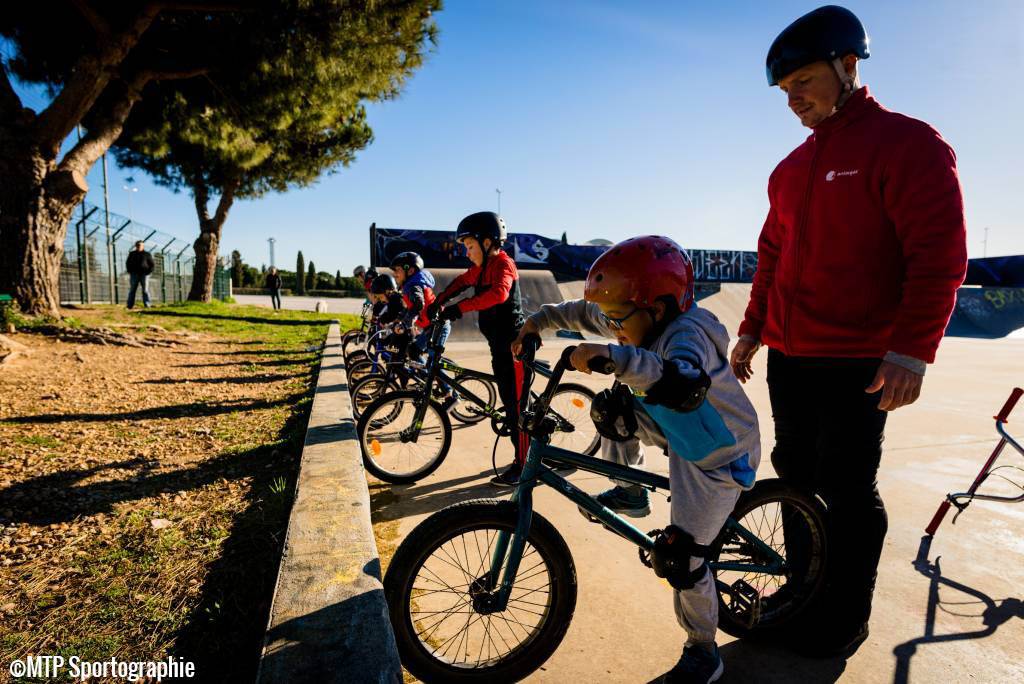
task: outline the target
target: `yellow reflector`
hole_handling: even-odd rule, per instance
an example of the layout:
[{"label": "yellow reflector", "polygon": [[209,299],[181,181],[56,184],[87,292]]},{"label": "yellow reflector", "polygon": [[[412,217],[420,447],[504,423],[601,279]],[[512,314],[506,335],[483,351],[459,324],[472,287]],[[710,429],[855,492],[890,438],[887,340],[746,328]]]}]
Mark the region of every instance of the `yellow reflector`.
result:
[{"label": "yellow reflector", "polygon": [[377,439],[373,439],[370,444],[370,448],[374,456],[378,456],[381,454],[382,448],[380,443]]},{"label": "yellow reflector", "polygon": [[571,403],[576,407],[581,409],[584,405],[584,401],[582,399],[578,398],[574,398]]}]

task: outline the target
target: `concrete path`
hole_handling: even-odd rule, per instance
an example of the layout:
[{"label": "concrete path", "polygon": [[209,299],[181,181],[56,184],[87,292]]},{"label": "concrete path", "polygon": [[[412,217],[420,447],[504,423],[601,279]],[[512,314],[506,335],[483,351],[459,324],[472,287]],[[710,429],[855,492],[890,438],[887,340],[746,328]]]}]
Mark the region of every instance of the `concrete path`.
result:
[{"label": "concrete path", "polygon": [[[288,310],[314,311],[317,301],[325,301],[327,305],[327,311],[333,313],[340,313],[359,314],[364,300],[360,298],[314,297],[282,296],[282,308]],[[262,306],[268,308],[272,308],[270,295],[233,295],[236,302],[240,304]]]},{"label": "concrete path", "polygon": [[[880,484],[889,512],[890,528],[881,564],[870,638],[850,660],[811,661],[781,651],[735,642],[724,634],[719,638],[727,670],[722,682],[1007,682],[1024,680],[1024,504],[974,503],[953,527],[948,519],[937,534],[929,556],[949,583],[941,588],[930,607],[929,579],[912,567],[926,525],[946,492],[965,490],[996,442],[992,418],[1014,385],[1024,385],[1024,341],[947,339],[927,376],[923,396],[916,405],[898,411],[890,418]],[[582,519],[568,501],[546,488],[537,492],[535,511],[551,520],[567,541],[575,560],[579,586],[577,609],[565,641],[530,682],[648,682],[668,670],[679,656],[684,637],[674,618],[668,586],[639,564],[634,547]],[[371,499],[377,518],[400,521],[399,538],[406,536],[425,516],[453,502],[500,493],[488,485],[493,435],[486,425],[457,429],[448,459],[432,476],[414,486],[372,486]],[[760,353],[748,390],[761,418],[764,459],[760,476],[772,477],[769,455],[773,437],[765,375],[765,353]],[[482,343],[453,343],[449,351],[454,360],[486,370],[490,363]],[[653,496],[653,514],[639,525],[644,529],[662,526],[668,521],[668,504],[662,495]],[[594,493],[609,486],[601,478],[584,473],[571,476],[573,482]],[[1024,437],[1024,404],[1011,419],[1010,430]],[[498,449],[499,466],[511,461],[511,446],[504,439]],[[564,343],[552,341],[539,356],[553,361]],[[667,474],[666,457],[654,453],[649,468]],[[600,387],[607,382],[573,373],[568,379]],[[1003,462],[1024,466],[1024,460],[1006,450]],[[926,615],[934,614],[934,630],[926,637]]]}]

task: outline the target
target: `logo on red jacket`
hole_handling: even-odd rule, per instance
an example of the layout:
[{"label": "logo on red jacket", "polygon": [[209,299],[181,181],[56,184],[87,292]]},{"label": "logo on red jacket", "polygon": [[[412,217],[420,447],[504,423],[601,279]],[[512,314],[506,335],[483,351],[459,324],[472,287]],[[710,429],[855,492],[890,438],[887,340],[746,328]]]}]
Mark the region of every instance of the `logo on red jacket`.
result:
[{"label": "logo on red jacket", "polygon": [[858,174],[860,170],[854,169],[856,170],[840,171],[830,170],[825,176],[825,180],[829,182],[833,180],[837,177],[846,176],[853,176]]}]

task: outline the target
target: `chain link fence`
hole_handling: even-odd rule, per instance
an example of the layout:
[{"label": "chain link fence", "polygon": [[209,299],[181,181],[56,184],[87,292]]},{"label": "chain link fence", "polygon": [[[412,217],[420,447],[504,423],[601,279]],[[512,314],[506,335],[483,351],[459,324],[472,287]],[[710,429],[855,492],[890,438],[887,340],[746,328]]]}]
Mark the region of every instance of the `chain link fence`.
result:
[{"label": "chain link fence", "polygon": [[[147,282],[151,303],[171,303],[185,301],[190,291],[195,260],[191,243],[86,202],[76,208],[69,225],[65,240],[60,275],[60,303],[124,303],[130,291],[130,279],[125,267],[125,260],[137,241],[143,241],[146,249],[153,257],[155,267]],[[215,275],[213,297],[224,300],[230,296],[230,277],[226,257],[219,256]],[[137,297],[141,302],[141,292]]]}]

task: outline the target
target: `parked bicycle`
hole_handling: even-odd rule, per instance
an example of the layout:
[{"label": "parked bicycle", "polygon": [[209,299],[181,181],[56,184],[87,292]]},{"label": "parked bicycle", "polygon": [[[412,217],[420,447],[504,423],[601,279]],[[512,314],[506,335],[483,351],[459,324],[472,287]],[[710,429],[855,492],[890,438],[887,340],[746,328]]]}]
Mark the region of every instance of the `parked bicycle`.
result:
[{"label": "parked bicycle", "polygon": [[[649,566],[656,541],[559,475],[553,468],[569,466],[654,489],[669,489],[668,478],[556,447],[550,443],[558,422],[547,412],[575,347],[568,347],[553,371],[543,394],[522,417],[522,428],[530,435],[531,444],[520,482],[510,501],[482,499],[452,505],[423,520],[401,544],[390,563],[383,584],[403,666],[424,682],[490,682],[520,680],[535,671],[554,653],[569,627],[577,599],[576,570],[568,547],[552,523],[533,510],[533,489],[544,484],[567,498],[613,532],[637,545],[641,562]],[[762,480],[740,497],[733,513],[709,549],[707,561],[715,577],[720,607],[720,628],[737,637],[780,628],[801,612],[821,590],[828,547],[822,503],[778,480]],[[788,558],[782,530],[790,541],[801,536],[799,558]],[[591,369],[610,373],[610,359],[592,359]]]},{"label": "parked bicycle", "polygon": [[[496,405],[494,393],[488,392],[486,400],[471,389],[473,383],[493,388],[494,377],[489,374],[461,367],[442,356],[444,348],[438,344],[440,326],[434,326],[430,337],[428,359],[418,385],[414,388],[386,392],[364,407],[357,422],[357,432],[366,469],[379,479],[396,484],[414,482],[427,476],[439,467],[447,455],[452,439],[452,426],[448,414],[448,408],[471,419],[490,418],[492,428],[499,437],[507,435],[506,412]],[[545,407],[554,425],[551,438],[555,444],[587,454],[596,453],[600,438],[588,415],[595,394],[586,386],[565,382],[554,390]],[[438,386],[451,388],[454,403],[440,403],[437,390]],[[530,361],[535,373],[549,376],[552,372],[542,363]],[[531,392],[531,400],[539,397]]]}]

